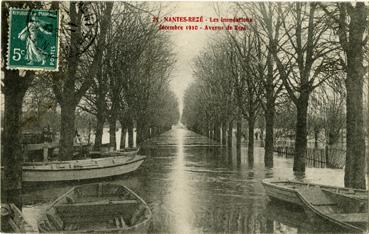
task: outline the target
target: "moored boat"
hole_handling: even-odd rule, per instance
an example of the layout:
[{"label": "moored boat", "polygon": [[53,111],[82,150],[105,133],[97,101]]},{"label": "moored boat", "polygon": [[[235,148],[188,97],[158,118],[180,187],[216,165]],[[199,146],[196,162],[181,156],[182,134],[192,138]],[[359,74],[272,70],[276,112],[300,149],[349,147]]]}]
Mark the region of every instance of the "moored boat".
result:
[{"label": "moored boat", "polygon": [[364,232],[367,230],[368,218],[368,206],[364,201],[355,197],[349,197],[327,190],[325,190],[315,186],[316,187],[306,187],[298,189],[298,196],[303,204],[305,213],[309,216],[312,222],[317,225],[324,223],[324,225],[330,225],[330,232]]},{"label": "moored boat", "polygon": [[124,233],[129,232],[142,233],[147,232],[149,226],[152,218],[152,213],[146,202],[130,189],[121,185],[105,183],[95,183],[75,187],[54,201],[46,210],[38,222],[39,232],[55,232],[82,233],[89,232],[112,233]]},{"label": "moored boat", "polygon": [[32,226],[26,222],[23,216],[21,211],[12,203],[8,204],[3,204],[2,202],[1,207],[1,232],[4,233],[19,233],[30,232],[34,232],[34,230]]},{"label": "moored boat", "polygon": [[122,175],[134,171],[142,164],[146,157],[141,155],[135,155],[129,156],[123,155],[111,156],[110,157],[94,158],[78,160],[62,161],[38,162],[24,163],[22,168],[23,170],[23,181],[28,182],[41,182],[64,181],[69,181],[101,178]]},{"label": "moored boat", "polygon": [[350,198],[353,197],[363,201],[366,201],[368,197],[368,191],[366,190],[348,188],[323,185],[286,180],[264,179],[262,183],[265,189],[266,193],[270,198],[285,202],[301,207],[305,206],[298,195],[298,190],[300,189],[314,187],[318,187],[326,191],[330,191],[337,194],[341,196]]}]

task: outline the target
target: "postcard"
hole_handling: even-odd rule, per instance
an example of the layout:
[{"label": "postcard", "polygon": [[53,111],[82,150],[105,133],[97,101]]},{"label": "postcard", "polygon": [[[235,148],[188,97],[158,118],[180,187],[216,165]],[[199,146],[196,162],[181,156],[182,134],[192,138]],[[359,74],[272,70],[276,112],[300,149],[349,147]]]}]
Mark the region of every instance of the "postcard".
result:
[{"label": "postcard", "polygon": [[353,2],[167,1],[1,1],[1,18],[1,232],[12,233],[82,233],[86,232],[117,233],[334,233],[366,232],[368,225],[368,135],[369,131],[368,32],[369,10],[367,2]]}]

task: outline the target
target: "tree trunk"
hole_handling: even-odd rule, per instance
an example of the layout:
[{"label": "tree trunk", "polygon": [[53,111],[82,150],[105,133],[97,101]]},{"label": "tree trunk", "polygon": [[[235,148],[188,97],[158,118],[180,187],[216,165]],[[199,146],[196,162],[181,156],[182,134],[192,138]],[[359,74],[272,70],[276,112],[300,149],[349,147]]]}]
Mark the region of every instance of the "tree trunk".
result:
[{"label": "tree trunk", "polygon": [[319,134],[319,130],[320,129],[316,128],[314,130],[314,148],[318,148],[318,142]]},{"label": "tree trunk", "polygon": [[142,126],[139,122],[138,120],[137,122],[137,126],[136,130],[137,136],[136,134],[137,139],[136,137],[137,141],[136,144],[138,144],[142,142],[145,138],[146,136],[146,132],[144,126]]},{"label": "tree trunk", "polygon": [[126,128],[122,128],[121,133],[121,140],[120,149],[123,149],[127,147],[125,145],[126,141],[127,130]]},{"label": "tree trunk", "polygon": [[233,121],[231,121],[233,120],[229,121],[228,126],[228,139],[227,141],[228,147],[232,148],[232,144],[233,132]]},{"label": "tree trunk", "polygon": [[346,159],[344,183],[346,187],[351,187],[365,189],[365,141],[363,119],[363,78],[364,74],[363,63],[363,51],[364,49],[362,40],[365,29],[365,24],[368,13],[364,3],[357,3],[351,14],[351,21],[349,27],[350,39],[348,43],[347,58],[347,71],[346,88],[347,92],[346,101],[347,114],[346,121],[347,132],[346,139],[346,143],[347,147],[346,152]]},{"label": "tree trunk", "polygon": [[[366,169],[367,173],[366,178],[368,178],[367,181],[367,185],[366,189],[369,189],[369,155],[367,155],[366,160],[367,166],[366,164],[367,171]],[[369,114],[367,114],[367,134],[369,135]],[[369,82],[367,82],[367,88],[369,94]],[[367,110],[369,110],[369,101],[367,101]],[[369,215],[368,217],[368,224],[369,222]],[[369,154],[369,152],[366,152],[366,154]],[[368,198],[368,203],[369,201],[369,196]],[[369,136],[367,137],[369,138]],[[369,145],[369,142],[368,143]]]},{"label": "tree trunk", "polygon": [[214,139],[219,142],[220,140],[220,129],[221,129],[218,123],[215,123],[214,126],[213,131],[214,129]]},{"label": "tree trunk", "polygon": [[222,124],[222,129],[221,127],[222,131],[222,145],[226,145],[226,138],[227,140],[226,135],[226,125],[224,121]]},{"label": "tree trunk", "polygon": [[[272,168],[274,163],[273,157],[274,151],[274,130],[275,108],[275,101],[274,80],[274,61],[272,53],[268,51],[267,60],[267,68],[266,87],[265,85],[266,93],[266,98],[265,121],[265,143],[264,147],[265,151],[264,160],[265,167]],[[271,48],[273,45],[273,41],[269,39],[269,47]]]},{"label": "tree trunk", "polygon": [[[97,109],[96,119],[97,123],[96,124],[96,134],[95,139],[94,150],[99,151],[102,143],[103,130],[104,126],[105,119],[106,105],[105,98],[107,94],[106,88],[104,82],[104,80],[108,78],[106,74],[103,75],[103,73],[102,69],[99,69],[96,76],[98,81],[98,83],[97,81],[98,86],[96,89],[97,96],[96,99],[96,111]],[[99,62],[102,63],[102,61]]]},{"label": "tree trunk", "polygon": [[[121,127],[121,134],[120,145],[120,149],[122,149],[126,148],[125,144],[127,136],[126,137],[127,133],[127,127],[129,126],[127,118],[123,115],[122,114],[119,118],[119,120]],[[128,145],[127,146],[128,148]]]},{"label": "tree trunk", "polygon": [[232,164],[233,158],[232,148],[231,147],[227,147],[227,154],[229,163]]},{"label": "tree trunk", "polygon": [[274,122],[275,110],[274,105],[267,104],[267,107],[265,111],[265,121],[266,125],[265,140],[265,148],[264,146],[265,152],[264,159],[264,163],[267,168],[271,168],[273,167],[273,163],[274,143]]},{"label": "tree trunk", "polygon": [[215,140],[214,133],[214,124],[211,124],[210,131],[210,138],[213,140]]},{"label": "tree trunk", "polygon": [[65,96],[63,100],[63,104],[61,106],[61,129],[60,148],[60,152],[61,160],[71,160],[73,156],[73,152],[74,150],[73,146],[73,142],[75,134],[75,109],[76,107],[73,102],[70,97],[68,98]]},{"label": "tree trunk", "polygon": [[347,187],[360,188],[365,189],[365,143],[363,119],[363,79],[358,76],[358,69],[355,68],[361,66],[357,64],[351,64],[349,66],[346,83],[347,96],[346,99],[347,104],[346,106],[347,110],[346,125],[347,129],[346,140],[346,144],[347,148],[346,153],[345,178],[345,186]]},{"label": "tree trunk", "polygon": [[99,151],[102,143],[103,130],[104,124],[104,117],[100,114],[98,112],[97,116],[96,129],[95,141],[94,146],[94,150]]},{"label": "tree trunk", "polygon": [[248,121],[248,140],[248,161],[253,163],[254,159],[254,133],[255,121],[255,117],[253,116],[251,116]]},{"label": "tree trunk", "polygon": [[237,149],[240,149],[241,148],[242,132],[242,121],[240,118],[237,122],[236,129],[237,127],[236,138],[236,145]]},{"label": "tree trunk", "polygon": [[239,166],[241,163],[241,147],[236,147],[236,155],[237,165]]},{"label": "tree trunk", "polygon": [[110,120],[109,125],[109,138],[110,140],[109,143],[111,149],[112,147],[115,152],[116,148],[116,119],[117,121],[116,117],[112,117]]},{"label": "tree trunk", "polygon": [[134,136],[133,121],[131,120],[129,121],[128,132],[128,147],[131,148],[133,147],[134,140]]},{"label": "tree trunk", "polygon": [[126,134],[127,130],[125,120],[123,119],[118,120],[120,121],[121,127],[121,134],[120,145],[120,149],[124,149],[125,147],[126,138]]},{"label": "tree trunk", "polygon": [[305,172],[305,156],[307,148],[307,113],[309,96],[307,93],[301,92],[297,105],[296,104],[297,112],[296,132],[295,141],[295,149],[294,160],[293,171],[298,172]]},{"label": "tree trunk", "polygon": [[5,103],[4,108],[3,139],[2,145],[3,149],[2,156],[2,164],[4,167],[4,178],[2,178],[2,192],[1,201],[7,203],[14,203],[18,208],[22,208],[22,200],[21,196],[22,186],[22,164],[23,160],[22,153],[22,148],[20,140],[21,138],[21,125],[22,107],[23,99],[28,88],[31,78],[30,76],[20,77],[18,71],[12,71],[6,70],[4,75],[4,97]]},{"label": "tree trunk", "polygon": [[[73,142],[75,130],[75,110],[78,103],[76,99],[75,85],[76,79],[76,73],[78,66],[78,59],[79,61],[78,53],[80,44],[76,43],[72,43],[68,50],[69,55],[67,59],[67,65],[68,69],[66,73],[60,72],[53,74],[57,80],[59,75],[65,80],[63,88],[60,92],[60,98],[57,92],[55,94],[61,107],[61,119],[60,142],[60,160],[71,160],[73,156]],[[70,2],[70,12],[69,14],[71,19],[77,20],[77,16],[76,3]],[[71,32],[71,36],[70,41],[74,42],[78,40],[80,34],[80,30],[76,30]],[[55,88],[59,90],[59,87]]]},{"label": "tree trunk", "polygon": [[88,128],[88,136],[87,143],[89,146],[91,139],[91,123],[89,119]]},{"label": "tree trunk", "polygon": [[[14,203],[18,208],[22,209],[22,198],[21,194],[22,188],[22,163],[23,161],[21,149],[21,120],[23,99],[27,90],[33,79],[33,73],[28,71],[25,77],[20,77],[18,70],[3,70],[3,81],[2,92],[4,95],[4,117],[2,125],[3,129],[1,137],[2,142],[1,143],[2,150],[1,155],[1,164],[4,168],[4,177],[1,177],[1,203]],[[2,57],[5,64],[5,61],[3,54],[7,49],[8,44],[7,44],[9,28],[9,23],[8,19],[9,15],[9,9],[7,5],[13,7],[21,7],[22,3],[9,3],[1,2],[1,9],[2,14],[1,19],[1,38],[3,42],[1,46],[2,51]]]}]

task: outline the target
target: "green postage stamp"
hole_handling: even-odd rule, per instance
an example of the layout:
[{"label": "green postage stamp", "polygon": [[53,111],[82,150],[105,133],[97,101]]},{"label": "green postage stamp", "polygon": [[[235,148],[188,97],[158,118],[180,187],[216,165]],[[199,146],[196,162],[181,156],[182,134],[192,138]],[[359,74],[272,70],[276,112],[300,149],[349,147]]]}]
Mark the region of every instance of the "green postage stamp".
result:
[{"label": "green postage stamp", "polygon": [[10,10],[9,27],[9,33],[7,65],[7,69],[32,70],[58,71],[59,41],[59,12],[56,10],[32,9],[20,9],[12,8]]}]

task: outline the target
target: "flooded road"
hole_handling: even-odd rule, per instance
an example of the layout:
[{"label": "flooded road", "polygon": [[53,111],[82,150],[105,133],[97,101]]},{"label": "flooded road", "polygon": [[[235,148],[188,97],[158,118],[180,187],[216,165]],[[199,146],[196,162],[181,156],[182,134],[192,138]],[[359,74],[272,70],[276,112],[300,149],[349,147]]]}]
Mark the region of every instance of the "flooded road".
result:
[{"label": "flooded road", "polygon": [[[253,166],[247,163],[247,148],[242,147],[241,156],[238,160],[236,149],[230,150],[205,137],[184,129],[174,129],[148,141],[141,151],[147,158],[143,165],[135,172],[129,175],[100,180],[126,185],[132,189],[148,203],[153,213],[153,220],[150,231],[156,233],[172,233],[233,232],[253,233],[257,232],[270,233],[289,233],[316,232],[320,230],[310,224],[302,211],[289,209],[284,206],[270,203],[261,184],[262,179],[267,178],[296,179],[292,171],[292,159],[283,158],[275,156],[273,169],[265,169],[263,157],[264,153],[263,148],[255,148],[255,158]],[[34,223],[37,218],[39,211],[76,183],[50,183],[42,185],[28,185],[24,192],[24,210],[27,219]],[[307,168],[305,177],[298,177],[297,179],[318,183],[343,186],[343,171],[337,169],[315,168]]]}]

